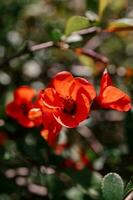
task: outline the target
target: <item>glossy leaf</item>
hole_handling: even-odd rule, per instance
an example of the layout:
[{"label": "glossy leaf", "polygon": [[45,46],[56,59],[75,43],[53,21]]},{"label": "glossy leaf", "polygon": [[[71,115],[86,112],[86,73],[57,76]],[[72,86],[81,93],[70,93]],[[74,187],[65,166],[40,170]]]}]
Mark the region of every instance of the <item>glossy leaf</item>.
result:
[{"label": "glossy leaf", "polygon": [[122,200],[123,193],[124,189],[124,185],[122,180],[120,176],[118,174],[114,173],[110,173],[105,176],[104,177],[102,183],[102,191],[103,199],[106,200]]}]

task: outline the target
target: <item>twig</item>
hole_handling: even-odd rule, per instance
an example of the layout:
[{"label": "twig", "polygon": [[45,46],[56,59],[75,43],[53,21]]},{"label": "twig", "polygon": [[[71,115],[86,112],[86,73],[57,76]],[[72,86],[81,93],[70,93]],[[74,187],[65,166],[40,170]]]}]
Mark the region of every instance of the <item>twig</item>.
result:
[{"label": "twig", "polygon": [[130,27],[110,27],[103,30],[103,32],[109,33],[116,32],[129,31],[133,31],[133,27],[132,26]]},{"label": "twig", "polygon": [[81,55],[86,55],[92,58],[97,61],[99,61],[105,65],[106,66],[107,66],[109,62],[108,58],[98,53],[91,49],[83,48],[79,48],[75,49],[75,52],[80,55],[83,54]]},{"label": "twig", "polygon": [[48,41],[50,42],[47,42],[31,46],[26,46],[26,47],[15,54],[10,56],[11,57],[6,58],[1,62],[0,63],[0,67],[1,67],[7,64],[12,60],[18,57],[20,57],[24,55],[32,53],[32,52],[47,48],[54,46],[54,45],[53,41]]},{"label": "twig", "polygon": [[[29,54],[33,52],[47,48],[54,46],[54,45],[60,47],[60,45],[55,45],[54,42],[53,41],[49,41],[47,42],[31,46],[27,46],[23,49],[13,55],[10,56],[6,58],[0,62],[0,67],[2,67],[6,65],[12,60],[18,57],[20,57],[24,55]],[[95,27],[90,27],[92,28],[84,29],[79,31],[73,32],[76,34],[83,35],[93,33],[99,32],[99,28]]]},{"label": "twig", "polygon": [[73,32],[75,34],[82,35],[91,34],[89,33],[93,33],[97,32],[95,33],[100,32],[100,28],[94,26],[94,27],[89,28],[80,30],[81,31],[77,31]]},{"label": "twig", "polygon": [[98,53],[93,50],[89,49],[83,49],[82,52],[83,50],[83,54],[89,56],[98,61],[102,62],[102,63],[106,65],[104,66],[107,66],[109,62],[108,58]]},{"label": "twig", "polygon": [[35,45],[30,47],[30,52],[32,52],[36,51],[47,48],[54,46],[54,42],[52,41],[48,41],[50,42],[47,42]]}]

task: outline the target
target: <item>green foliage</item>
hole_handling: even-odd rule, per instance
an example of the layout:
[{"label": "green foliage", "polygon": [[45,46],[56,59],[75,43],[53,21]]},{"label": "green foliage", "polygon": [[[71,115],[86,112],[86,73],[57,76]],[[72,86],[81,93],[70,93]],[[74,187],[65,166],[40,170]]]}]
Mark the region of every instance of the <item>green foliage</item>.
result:
[{"label": "green foliage", "polygon": [[131,177],[131,179],[128,183],[125,189],[124,193],[124,197],[126,197],[132,190],[133,192],[133,179]]},{"label": "green foliage", "polygon": [[86,17],[80,16],[74,16],[70,18],[67,22],[65,31],[65,35],[67,36],[71,34],[76,31],[78,31],[82,29],[87,28],[90,26],[90,22],[89,21]]},{"label": "green foliage", "polygon": [[62,35],[61,31],[58,29],[54,29],[52,32],[52,40],[56,42],[60,40]]},{"label": "green foliage", "polygon": [[106,8],[110,3],[110,0],[99,0],[99,14],[101,18],[103,14],[103,13]]},{"label": "green foliage", "polygon": [[122,200],[124,189],[124,184],[121,178],[118,174],[114,173],[110,173],[108,174],[105,176],[104,176],[101,187],[102,187],[102,195],[104,199],[105,200],[113,200],[111,199],[118,200]]}]

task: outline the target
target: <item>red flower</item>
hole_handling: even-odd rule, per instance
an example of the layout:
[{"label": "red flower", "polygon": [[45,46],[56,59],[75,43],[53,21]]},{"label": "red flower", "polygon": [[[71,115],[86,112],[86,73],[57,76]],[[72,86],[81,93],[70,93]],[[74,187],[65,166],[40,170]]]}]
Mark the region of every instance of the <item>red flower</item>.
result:
[{"label": "red flower", "polygon": [[25,127],[27,127],[29,128],[39,124],[41,123],[37,120],[33,121],[28,118],[28,113],[31,108],[33,108],[34,105],[33,100],[35,97],[36,93],[34,89],[30,87],[26,86],[22,86],[15,90],[14,95],[14,100],[6,106],[6,113],[11,117],[14,119],[20,124]]},{"label": "red flower", "polygon": [[62,127],[55,119],[53,116],[52,111],[52,110],[44,105],[41,97],[42,95],[42,90],[41,93],[39,95],[35,105],[37,107],[30,110],[28,115],[29,119],[35,121],[40,118],[41,118],[42,126],[43,124],[44,128],[41,132],[41,135],[49,144],[50,145],[54,147],[56,145],[56,141],[59,133]]},{"label": "red flower", "polygon": [[131,100],[129,96],[127,94],[123,92],[119,89],[113,86],[112,81],[107,71],[105,69],[105,73],[104,71],[101,81],[100,92],[98,96],[94,101],[93,107],[95,108],[99,108],[112,109],[120,111],[129,111],[131,108]]},{"label": "red flower", "polygon": [[88,81],[84,79],[79,77],[75,78],[69,72],[63,71],[54,76],[54,77],[51,82],[50,87],[45,90],[42,94],[43,105],[47,106],[46,107],[51,109],[51,112],[56,121],[63,126],[70,128],[78,126],[79,123],[87,118],[89,114],[91,104],[96,95],[95,91],[93,87]]},{"label": "red flower", "polygon": [[29,113],[29,118],[34,121],[36,118],[41,117],[44,128],[41,132],[41,134],[48,142],[51,146],[55,146],[58,135],[62,127],[62,125],[68,127],[73,127],[77,126],[80,122],[87,118],[87,117],[89,113],[89,109],[92,101],[95,97],[96,93],[93,87],[89,82],[84,79],[80,78],[75,78],[68,72],[61,72],[56,75],[52,80],[48,88],[44,90],[41,91],[38,97],[35,108],[31,109]]},{"label": "red flower", "polygon": [[43,116],[43,121],[42,119],[44,128],[41,132],[41,136],[48,142],[48,144],[54,147],[56,144],[57,138],[62,127],[55,119],[53,116],[52,112],[53,111],[45,106],[44,105],[42,110]]}]

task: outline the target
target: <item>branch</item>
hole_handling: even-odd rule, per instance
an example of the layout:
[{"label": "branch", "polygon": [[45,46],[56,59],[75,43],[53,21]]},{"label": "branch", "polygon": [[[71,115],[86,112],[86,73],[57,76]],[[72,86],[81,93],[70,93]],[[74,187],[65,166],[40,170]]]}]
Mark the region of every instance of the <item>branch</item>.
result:
[{"label": "branch", "polygon": [[[49,41],[47,42],[31,46],[27,46],[23,49],[13,55],[10,56],[6,58],[0,62],[0,67],[4,66],[5,65],[9,64],[9,62],[15,58],[20,57],[24,55],[29,54],[33,52],[47,48],[54,46],[54,45],[60,48],[61,48],[60,43],[56,45],[54,43],[53,41]],[[96,27],[90,27],[92,28],[84,29],[79,31],[73,32],[80,35],[86,35],[91,33],[95,33],[100,31],[100,29]]]},{"label": "branch", "polygon": [[79,48],[75,49],[75,51],[78,55],[82,55],[80,54],[88,56],[92,58],[97,61],[99,61],[105,65],[106,66],[107,66],[109,62],[108,58],[103,55],[100,54],[91,49],[82,48]]},{"label": "branch", "polygon": [[36,51],[47,48],[54,46],[54,42],[52,41],[48,41],[50,42],[47,42],[35,45],[30,47],[30,52],[32,52]]},{"label": "branch", "polygon": [[54,45],[53,41],[48,41],[50,42],[47,42],[31,46],[26,46],[26,47],[15,54],[10,56],[11,57],[6,58],[1,62],[0,63],[0,67],[1,67],[7,64],[12,60],[15,58],[20,57],[24,55],[32,53],[32,52],[47,48],[54,46]]},{"label": "branch", "polygon": [[81,31],[77,31],[73,32],[74,34],[83,35],[87,35],[87,34],[100,32],[100,28],[94,26],[94,27],[89,28],[80,30]]},{"label": "branch", "polygon": [[105,64],[105,66],[108,65],[109,61],[108,58],[98,53],[93,50],[89,49],[83,49],[82,52],[83,50],[83,54],[91,57],[95,60],[98,61],[103,62],[101,63]]}]

